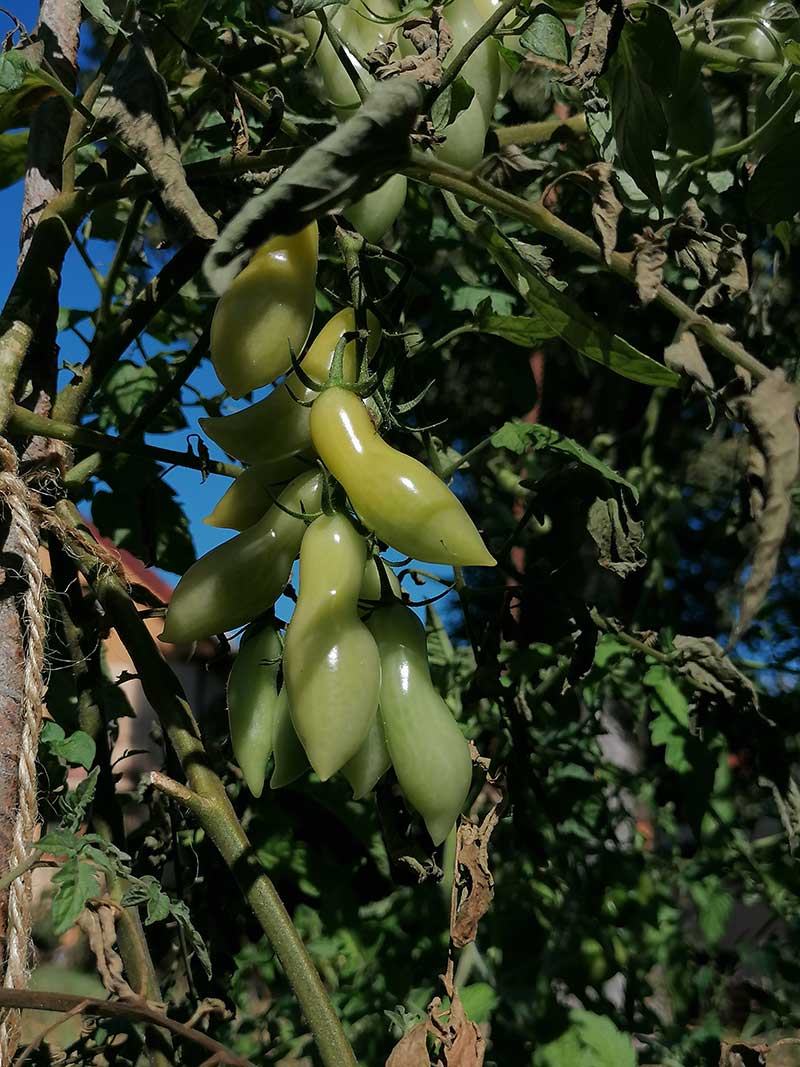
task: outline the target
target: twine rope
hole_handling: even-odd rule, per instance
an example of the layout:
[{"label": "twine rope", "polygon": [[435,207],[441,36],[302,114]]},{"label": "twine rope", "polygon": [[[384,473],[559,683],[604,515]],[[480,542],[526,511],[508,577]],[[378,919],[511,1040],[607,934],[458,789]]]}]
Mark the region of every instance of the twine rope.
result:
[{"label": "twine rope", "polygon": [[[19,475],[16,450],[0,436],[0,500],[9,512],[19,540],[23,576],[27,584],[22,606],[24,663],[21,714],[22,722],[18,770],[18,803],[8,870],[14,869],[26,861],[38,821],[36,759],[46,685],[44,679],[46,622],[45,617],[45,580],[38,554],[39,542],[34,515],[37,511],[35,498]],[[25,988],[29,977],[31,914],[31,873],[27,872],[12,882],[9,891],[4,984],[6,988]],[[8,1067],[19,1040],[19,1012],[8,1014],[0,1029],[0,1067]]]}]

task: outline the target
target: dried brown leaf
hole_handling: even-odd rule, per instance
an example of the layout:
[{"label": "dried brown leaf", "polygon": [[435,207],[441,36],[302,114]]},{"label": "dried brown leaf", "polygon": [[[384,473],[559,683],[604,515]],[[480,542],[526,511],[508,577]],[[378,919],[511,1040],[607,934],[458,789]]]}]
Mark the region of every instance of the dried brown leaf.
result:
[{"label": "dried brown leaf", "polygon": [[613,168],[609,163],[603,161],[591,164],[581,171],[569,172],[561,178],[571,178],[588,191],[592,197],[592,217],[600,237],[605,262],[609,262],[611,255],[616,248],[617,236],[617,226],[623,207],[617,196],[612,182]]},{"label": "dried brown leaf", "polygon": [[773,578],[791,513],[791,490],[800,471],[800,433],[797,416],[798,394],[796,387],[787,381],[782,369],[776,367],[739,406],[740,416],[750,429],[751,439],[749,470],[752,484],[751,503],[757,528],[757,541],[753,554],[750,572],[742,592],[740,615],[731,637],[731,644],[742,635],[761,607]]},{"label": "dried brown leaf", "polygon": [[217,235],[217,225],[202,207],[187,182],[177,142],[174,135],[165,82],[156,68],[152,53],[142,34],[137,32],[131,39],[125,58],[112,69],[102,99],[97,121],[99,125],[109,128],[154,178],[165,207],[201,238],[214,239]]},{"label": "dried brown leaf", "polygon": [[633,261],[637,291],[641,303],[646,306],[655,298],[663,277],[663,267],[667,260],[667,248],[665,235],[646,226],[641,234],[633,237],[634,254]]},{"label": "dried brown leaf", "polygon": [[579,35],[573,45],[573,51],[570,65],[571,71],[569,81],[584,89],[591,88],[598,77],[603,73],[616,45],[623,23],[623,5],[621,0],[587,0],[584,6],[584,18]]},{"label": "dried brown leaf", "polygon": [[677,665],[678,672],[685,675],[692,681],[693,685],[730,709],[752,712],[758,709],[758,696],[752,683],[733,663],[718,643],[711,637],[699,638],[677,634],[672,641],[678,654]]},{"label": "dried brown leaf", "polygon": [[427,1043],[428,1021],[418,1024],[405,1034],[395,1046],[386,1062],[385,1067],[431,1067],[427,1049]]},{"label": "dried brown leaf", "polygon": [[430,1007],[431,1026],[442,1045],[438,1062],[441,1067],[482,1067],[485,1054],[485,1040],[478,1026],[467,1017],[458,993],[451,978],[445,975],[444,982],[445,990],[450,999],[450,1006],[446,1022],[435,1012],[441,1003],[436,997]]},{"label": "dried brown leaf", "polygon": [[493,898],[494,883],[489,864],[488,846],[490,838],[499,820],[498,806],[494,805],[479,826],[465,821],[459,826],[457,838],[457,903],[451,931],[452,942],[457,947],[462,947],[474,940],[479,922],[490,906]]},{"label": "dried brown leaf", "polygon": [[714,390],[715,384],[712,376],[701,353],[695,336],[688,330],[684,330],[677,339],[665,349],[664,358],[666,366],[678,373],[687,377],[704,389],[710,392]]},{"label": "dried brown leaf", "polygon": [[623,578],[644,565],[646,558],[641,546],[643,538],[643,524],[632,515],[624,495],[619,497],[597,498],[590,507],[587,518],[587,528],[598,549],[598,564]]},{"label": "dried brown leaf", "polygon": [[706,283],[708,287],[697,304],[698,308],[713,306],[725,299],[732,298],[747,290],[749,283],[747,266],[742,247],[744,236],[729,225],[723,227],[720,236],[708,231],[707,220],[695,201],[691,198],[684,206],[681,214],[672,226],[669,235],[669,248],[680,266],[689,271],[699,280]]},{"label": "dried brown leaf", "polygon": [[417,80],[432,89],[440,84],[443,72],[443,60],[452,47],[453,38],[451,29],[443,14],[441,6],[433,6],[430,16],[416,15],[411,17],[403,23],[402,34],[413,46],[418,54],[401,58],[378,67],[375,72],[378,79],[384,80],[398,74],[413,72]]},{"label": "dried brown leaf", "polygon": [[742,245],[745,235],[737,231],[734,226],[724,225],[719,240],[719,249],[716,261],[716,272],[712,284],[698,302],[697,308],[714,306],[722,301],[727,300],[747,291],[749,286],[749,275]]},{"label": "dried brown leaf", "polygon": [[85,909],[78,919],[77,924],[87,938],[90,949],[94,955],[99,976],[109,994],[123,998],[135,998],[137,995],[124,978],[124,968],[121,958],[114,948],[116,933],[114,909],[106,905],[101,905],[96,908]]}]

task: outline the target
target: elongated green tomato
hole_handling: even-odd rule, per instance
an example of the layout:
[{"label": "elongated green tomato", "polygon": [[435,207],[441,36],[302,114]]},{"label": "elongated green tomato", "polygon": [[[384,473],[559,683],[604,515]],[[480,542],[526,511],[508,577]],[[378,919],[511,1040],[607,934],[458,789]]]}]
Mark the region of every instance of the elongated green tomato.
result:
[{"label": "elongated green tomato", "polygon": [[212,322],[210,340],[211,356],[217,375],[231,396],[237,398],[276,379],[291,366],[290,348],[299,353],[305,344],[313,321],[318,251],[318,229],[315,221],[296,235],[275,237],[259,248],[248,265],[236,278],[217,304]]},{"label": "elongated green tomato", "polygon": [[361,520],[383,540],[403,554],[422,561],[463,566],[494,566],[495,562],[461,503],[440,479],[416,460],[394,449],[380,438],[362,401],[352,392],[339,388],[328,388],[315,400],[311,413],[312,441],[319,456],[344,489]]},{"label": "elongated green tomato", "polygon": [[378,709],[366,738],[354,756],[342,767],[342,772],[353,790],[354,799],[361,799],[371,792],[377,783],[391,765],[391,760],[385,740],[383,722]]},{"label": "elongated green tomato", "polygon": [[[499,56],[499,98],[504,97],[509,87],[513,73],[511,67]],[[475,0],[475,5],[483,20],[488,19],[500,4],[502,0]],[[502,37],[502,43],[506,48],[523,55],[525,50],[521,46],[521,37],[517,35]],[[500,25],[500,29],[510,25],[515,19],[515,13],[511,12]]]},{"label": "elongated green tomato", "polygon": [[276,504],[255,524],[225,543],[213,549],[192,565],[176,586],[169,604],[161,640],[173,644],[188,643],[210,635],[231,630],[251,621],[272,606],[286,586],[307,525],[302,519],[288,513],[278,505],[296,512],[314,513],[319,509],[321,498],[321,474],[312,470],[295,479],[280,495]]},{"label": "elongated green tomato", "polygon": [[282,649],[279,636],[273,624],[249,627],[243,638],[229,675],[227,690],[228,715],[233,753],[251,793],[259,798],[263,790],[267,765],[273,748],[273,735],[278,697],[277,680]]},{"label": "elongated green tomato", "polygon": [[206,525],[219,528],[228,528],[240,531],[247,529],[261,518],[272,505],[286,483],[315,466],[312,456],[295,455],[273,462],[267,462],[245,470],[232,483],[217,503],[212,512],[203,520]]},{"label": "elongated green tomato", "polygon": [[308,527],[301,546],[298,600],[287,631],[284,655],[284,669],[292,720],[312,767],[323,781],[335,774],[354,756],[366,738],[377,710],[380,677],[380,662],[374,640],[358,615],[358,597],[365,565],[366,544],[344,514],[323,515]]},{"label": "elongated green tomato", "polygon": [[270,782],[270,789],[276,789],[291,784],[308,770],[310,766],[304,749],[296,733],[291,717],[287,690],[285,684],[278,696],[275,716],[273,742],[274,767]]},{"label": "elongated green tomato", "polygon": [[[297,400],[310,403],[317,394],[304,386],[293,370],[284,381],[262,400],[231,415],[201,419],[200,423],[205,433],[230,455],[251,464],[276,461],[311,448],[310,411]],[[355,316],[352,308],[344,308],[331,317],[317,335],[302,359],[302,368],[308,377],[320,383],[328,379],[337,343],[344,334],[355,330]],[[352,382],[357,374],[355,341],[344,347],[343,376]],[[367,324],[370,332],[367,345],[368,357],[372,357],[380,344],[381,332],[377,319],[368,311]]]},{"label": "elongated green tomato", "polygon": [[406,800],[422,817],[435,846],[444,841],[462,809],[471,785],[472,767],[468,745],[450,711],[431,681],[424,628],[412,610],[401,604],[376,609],[367,624],[378,645],[381,662],[380,713],[383,719],[385,737],[390,757]]},{"label": "elongated green tomato", "polygon": [[401,586],[393,570],[378,556],[374,556],[367,559],[359,595],[359,602],[361,613],[367,613],[374,609],[381,602],[389,602],[392,597],[400,599],[402,594]]},{"label": "elongated green tomato", "polygon": [[352,226],[369,242],[377,244],[388,232],[404,206],[407,190],[407,181],[404,175],[397,174],[388,179],[373,192],[366,195],[346,208],[343,213]]}]

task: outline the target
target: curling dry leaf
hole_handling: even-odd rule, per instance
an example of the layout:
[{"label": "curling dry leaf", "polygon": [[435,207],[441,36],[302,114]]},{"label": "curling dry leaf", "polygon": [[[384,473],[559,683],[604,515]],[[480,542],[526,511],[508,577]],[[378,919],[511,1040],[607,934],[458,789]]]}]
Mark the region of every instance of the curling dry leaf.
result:
[{"label": "curling dry leaf", "polygon": [[604,498],[598,497],[589,508],[587,528],[598,549],[598,564],[623,578],[645,564],[646,558],[641,546],[643,537],[643,524],[634,518],[630,511],[624,494]]},{"label": "curling dry leaf", "polygon": [[462,947],[474,940],[479,922],[490,906],[493,898],[494,883],[489,864],[488,846],[491,835],[499,821],[498,806],[494,805],[479,826],[463,821],[458,830],[457,848],[458,898],[451,933],[452,942],[457,947]]},{"label": "curling dry leaf", "polygon": [[690,379],[703,389],[710,392],[714,390],[714,380],[701,353],[695,337],[689,330],[683,330],[678,339],[665,349],[664,358],[665,363],[669,368]]},{"label": "curling dry leaf", "polygon": [[446,1022],[438,1010],[442,1003],[436,997],[430,1006],[431,1030],[442,1044],[437,1063],[441,1067],[482,1067],[485,1054],[485,1040],[478,1026],[467,1017],[461,1000],[452,980],[449,976],[444,976],[445,991],[451,1000]]},{"label": "curling dry leaf", "polygon": [[136,160],[143,164],[155,181],[164,204],[173,215],[189,226],[197,236],[211,240],[217,236],[216,224],[202,207],[188,184],[173,129],[165,82],[156,68],[151,51],[142,34],[137,32],[132,38],[125,57],[111,72],[98,115],[98,124],[111,129],[116,137],[127,147]]},{"label": "curling dry leaf", "polygon": [[94,955],[98,973],[107,992],[113,996],[124,998],[135,998],[138,994],[126,983],[122,960],[114,948],[116,933],[113,908],[102,905],[95,909],[91,908],[85,909],[77,920],[77,924],[86,936],[91,950]]},{"label": "curling dry leaf", "polygon": [[591,88],[596,80],[604,71],[608,61],[616,46],[623,23],[623,5],[620,0],[589,0],[584,6],[584,18],[579,35],[573,46],[570,80],[582,89]]},{"label": "curling dry leaf", "polygon": [[426,1021],[418,1024],[406,1033],[395,1046],[386,1062],[385,1067],[431,1067],[427,1049],[427,1042],[428,1022]]},{"label": "curling dry leaf", "polygon": [[443,71],[443,60],[452,47],[453,38],[449,24],[443,15],[441,6],[433,6],[430,16],[415,15],[407,19],[403,24],[402,34],[415,48],[417,54],[390,61],[377,68],[375,72],[378,79],[383,80],[402,73],[412,72],[417,80],[422,84],[432,88],[438,86],[441,80]]},{"label": "curling dry leaf", "polygon": [[669,248],[680,266],[689,271],[708,287],[696,307],[711,307],[724,299],[734,297],[747,290],[749,284],[747,267],[742,248],[743,235],[730,226],[724,226],[720,235],[713,234],[708,228],[707,220],[695,201],[691,198],[684,206],[681,214],[672,226],[669,235]]},{"label": "curling dry leaf", "polygon": [[678,634],[672,642],[678,654],[677,667],[679,673],[684,674],[691,680],[694,686],[708,694],[710,698],[728,708],[749,712],[758,710],[758,697],[752,682],[736,667],[717,642],[709,637],[697,638]]},{"label": "curling dry leaf", "polygon": [[757,528],[757,540],[752,559],[751,568],[742,593],[740,615],[731,637],[732,643],[743,634],[761,607],[773,578],[791,513],[791,490],[800,469],[800,435],[797,417],[798,394],[795,386],[787,382],[783,370],[776,367],[740,405],[740,414],[750,431],[749,472],[752,486],[751,505]]},{"label": "curling dry leaf", "polygon": [[623,209],[612,183],[613,168],[610,163],[601,161],[588,166],[582,171],[569,172],[561,177],[570,178],[587,190],[592,197],[592,217],[600,237],[604,261],[608,263],[617,243],[617,224]]},{"label": "curling dry leaf", "polygon": [[667,249],[665,235],[646,226],[641,234],[633,237],[634,252],[633,261],[638,296],[643,305],[649,304],[655,297],[662,281],[664,264],[667,260]]}]

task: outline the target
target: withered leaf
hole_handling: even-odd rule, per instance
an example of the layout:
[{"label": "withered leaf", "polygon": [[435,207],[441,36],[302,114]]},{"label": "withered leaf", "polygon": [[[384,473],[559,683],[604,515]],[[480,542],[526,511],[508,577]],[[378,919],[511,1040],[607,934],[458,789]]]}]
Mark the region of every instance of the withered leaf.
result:
[{"label": "withered leaf", "polygon": [[712,376],[700,351],[696,338],[690,330],[684,330],[677,339],[665,349],[664,356],[665,363],[669,368],[690,379],[706,391],[713,391],[715,384]]},{"label": "withered leaf", "polygon": [[691,679],[693,685],[727,707],[748,712],[758,710],[758,696],[752,683],[733,663],[718,643],[710,637],[697,638],[677,634],[672,643],[678,652],[677,671]]},{"label": "withered leaf", "polygon": [[708,288],[698,302],[697,307],[711,307],[726,298],[733,297],[747,290],[749,284],[747,267],[742,248],[743,235],[739,233],[731,226],[724,226],[720,235],[716,235],[709,231],[707,220],[695,201],[691,198],[684,206],[681,214],[672,226],[669,235],[669,248],[680,266],[689,271],[699,280],[707,284]]},{"label": "withered leaf", "polygon": [[142,33],[138,31],[132,37],[125,56],[111,71],[102,96],[97,119],[98,126],[109,128],[153,177],[165,207],[200,237],[211,240],[217,236],[217,225],[202,207],[187,182],[177,142],[174,135],[165,82],[155,66],[152,53]]},{"label": "withered leaf", "polygon": [[490,906],[493,898],[494,883],[489,864],[488,846],[490,838],[499,820],[498,807],[496,804],[487,814],[479,827],[465,821],[459,826],[457,838],[457,904],[451,931],[451,940],[456,947],[462,947],[475,939],[479,922]]},{"label": "withered leaf", "polygon": [[598,564],[623,578],[643,566],[647,559],[641,547],[643,535],[643,524],[632,517],[624,496],[595,499],[589,509],[587,527],[598,548]]},{"label": "withered leaf", "polygon": [[584,18],[579,35],[573,45],[573,52],[570,65],[571,73],[569,80],[582,89],[590,88],[603,72],[617,44],[624,20],[622,0],[589,0],[584,6]]},{"label": "withered leaf", "polygon": [[646,225],[641,234],[633,236],[634,253],[633,260],[637,293],[642,304],[647,305],[655,298],[663,276],[663,267],[667,260],[666,236]]},{"label": "withered leaf", "polygon": [[94,955],[98,973],[105,988],[109,994],[123,998],[135,998],[137,995],[124,978],[124,969],[122,959],[113,947],[117,939],[113,908],[102,904],[96,908],[86,908],[78,918],[77,924],[87,938],[90,949]]},{"label": "withered leaf", "polygon": [[427,1049],[427,1042],[428,1022],[421,1022],[405,1034],[395,1046],[386,1062],[385,1067],[431,1067]]},{"label": "withered leaf", "polygon": [[623,207],[617,196],[612,183],[613,168],[610,163],[601,161],[591,164],[581,171],[568,172],[561,178],[570,178],[589,192],[592,197],[592,217],[600,237],[604,261],[609,262],[611,254],[616,249],[617,235],[617,226]]},{"label": "withered leaf", "polygon": [[776,367],[739,406],[740,415],[750,430],[751,440],[749,470],[753,488],[751,499],[757,530],[757,540],[752,559],[751,568],[742,593],[739,618],[731,636],[732,643],[743,634],[761,607],[773,578],[791,513],[791,490],[800,470],[800,434],[797,417],[798,393],[796,387],[787,381],[782,369]]},{"label": "withered leaf", "polygon": [[710,307],[747,291],[749,284],[748,269],[742,246],[745,235],[736,231],[734,226],[724,225],[719,238],[719,247],[715,265],[716,269],[713,282],[697,304],[697,308]]}]

